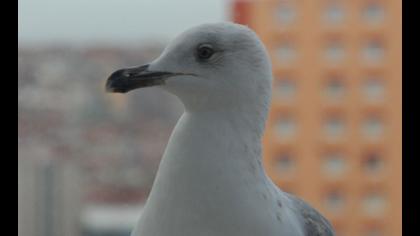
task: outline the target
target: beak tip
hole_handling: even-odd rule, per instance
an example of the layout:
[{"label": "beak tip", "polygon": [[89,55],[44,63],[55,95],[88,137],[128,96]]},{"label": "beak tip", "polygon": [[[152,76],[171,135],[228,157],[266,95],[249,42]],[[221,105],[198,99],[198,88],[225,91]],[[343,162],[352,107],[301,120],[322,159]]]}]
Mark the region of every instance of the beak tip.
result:
[{"label": "beak tip", "polygon": [[115,89],[107,87],[106,86],[105,91],[108,93],[115,93],[116,92]]},{"label": "beak tip", "polygon": [[107,79],[105,87],[105,91],[109,93],[115,92],[114,91],[115,89],[113,85],[112,86],[112,82],[111,77]]},{"label": "beak tip", "polygon": [[105,87],[105,91],[108,93],[123,93],[128,92],[123,88],[119,88],[121,87],[116,85],[116,80],[112,75],[107,79]]},{"label": "beak tip", "polygon": [[121,69],[116,71],[109,76],[106,82],[105,91],[109,93],[126,93],[132,90],[139,88],[153,86],[157,85],[164,84],[166,78],[174,74],[174,73],[154,71],[147,71],[149,65],[145,65],[133,68]]},{"label": "beak tip", "polygon": [[105,87],[105,91],[108,93],[124,93],[128,92],[128,90],[123,88],[120,88],[112,86],[112,83],[107,83]]}]

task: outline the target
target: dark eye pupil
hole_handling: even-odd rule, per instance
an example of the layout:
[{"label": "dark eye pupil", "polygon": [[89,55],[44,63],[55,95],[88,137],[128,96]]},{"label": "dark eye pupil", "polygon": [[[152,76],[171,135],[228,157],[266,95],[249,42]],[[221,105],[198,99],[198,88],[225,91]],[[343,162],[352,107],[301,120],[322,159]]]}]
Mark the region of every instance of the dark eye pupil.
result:
[{"label": "dark eye pupil", "polygon": [[203,46],[198,49],[198,57],[201,59],[206,59],[210,58],[213,54],[213,49],[208,46]]}]

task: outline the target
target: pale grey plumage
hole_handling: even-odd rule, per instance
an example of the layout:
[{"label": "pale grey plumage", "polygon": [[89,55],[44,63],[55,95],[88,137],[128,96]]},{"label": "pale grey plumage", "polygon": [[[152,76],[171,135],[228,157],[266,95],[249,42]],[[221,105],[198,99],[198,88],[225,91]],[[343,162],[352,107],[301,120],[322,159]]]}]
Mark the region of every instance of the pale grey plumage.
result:
[{"label": "pale grey plumage", "polygon": [[334,236],[333,228],[327,219],[324,217],[317,211],[301,199],[291,194],[284,192],[291,199],[292,199],[294,211],[303,218],[304,223],[303,224],[304,226],[305,236]]},{"label": "pale grey plumage", "polygon": [[[330,223],[311,207],[299,199],[278,189],[267,176],[261,164],[261,140],[270,105],[272,76],[269,57],[263,45],[254,32],[247,27],[231,23],[217,23],[198,26],[183,33],[170,44],[159,57],[148,65],[147,70],[171,72],[174,76],[165,80],[161,87],[179,98],[185,106],[185,111],[174,129],[160,165],[153,187],[133,236],[316,236],[330,236],[334,234]],[[210,44],[214,51],[211,57],[204,61],[198,60],[195,52],[200,44]],[[117,84],[116,79],[122,71],[113,76],[110,86]]]}]

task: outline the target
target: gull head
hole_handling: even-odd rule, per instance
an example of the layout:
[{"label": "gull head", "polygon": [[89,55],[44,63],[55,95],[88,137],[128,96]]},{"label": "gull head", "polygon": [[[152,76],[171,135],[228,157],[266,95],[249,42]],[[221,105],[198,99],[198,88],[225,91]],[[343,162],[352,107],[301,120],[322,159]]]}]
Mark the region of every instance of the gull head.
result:
[{"label": "gull head", "polygon": [[189,111],[216,109],[250,108],[254,105],[259,106],[268,104],[271,96],[271,84],[272,78],[270,61],[266,49],[254,31],[245,26],[233,23],[224,22],[220,23],[205,24],[194,27],[182,33],[167,46],[159,57],[147,64],[136,67],[117,70],[107,79],[106,90],[110,92],[124,93],[139,88],[153,86],[158,86],[178,97]]}]

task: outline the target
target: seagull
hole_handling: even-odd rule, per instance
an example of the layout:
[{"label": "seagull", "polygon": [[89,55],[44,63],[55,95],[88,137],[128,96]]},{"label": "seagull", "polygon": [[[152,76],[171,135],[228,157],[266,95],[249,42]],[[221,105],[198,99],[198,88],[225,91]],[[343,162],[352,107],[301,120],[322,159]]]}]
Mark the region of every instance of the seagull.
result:
[{"label": "seagull", "polygon": [[109,76],[106,82],[106,91],[117,93],[124,93],[143,87],[157,86],[177,97],[184,104],[184,112],[175,126],[161,161],[150,193],[138,222],[132,232],[131,236],[334,236],[334,231],[330,223],[316,210],[299,198],[278,188],[266,174],[262,165],[262,138],[271,100],[272,73],[270,60],[267,51],[255,32],[246,26],[228,22],[202,24],[191,28],[177,36],[164,50],[160,56],[148,64],[136,67],[117,70]]}]

